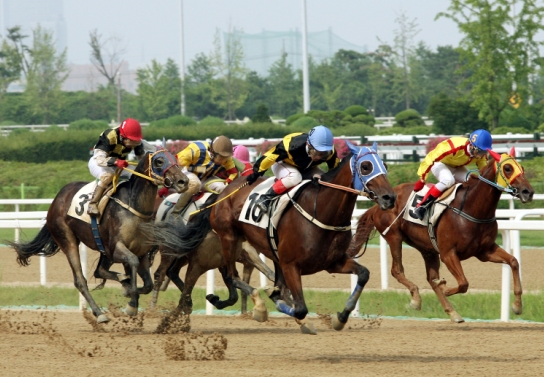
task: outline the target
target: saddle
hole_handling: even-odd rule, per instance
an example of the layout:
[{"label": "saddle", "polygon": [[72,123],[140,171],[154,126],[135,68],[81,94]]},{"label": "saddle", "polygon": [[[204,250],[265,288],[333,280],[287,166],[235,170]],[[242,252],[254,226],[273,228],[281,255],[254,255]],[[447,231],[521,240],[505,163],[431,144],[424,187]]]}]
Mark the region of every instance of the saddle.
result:
[{"label": "saddle", "polygon": [[[83,221],[91,225],[91,216],[87,214],[88,204],[90,201],[98,182],[95,180],[82,187],[74,196],[68,210],[67,214],[72,217]],[[118,183],[114,190],[113,183],[109,185],[98,204],[98,207],[101,215],[97,219],[98,222],[107,204],[112,197],[113,193],[123,184],[128,181],[125,180]]]}]

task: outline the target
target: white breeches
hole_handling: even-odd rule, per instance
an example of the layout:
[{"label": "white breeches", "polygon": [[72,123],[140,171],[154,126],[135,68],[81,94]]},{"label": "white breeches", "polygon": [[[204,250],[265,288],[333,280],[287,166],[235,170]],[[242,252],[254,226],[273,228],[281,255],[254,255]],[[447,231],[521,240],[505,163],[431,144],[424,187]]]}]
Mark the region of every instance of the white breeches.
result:
[{"label": "white breeches", "polygon": [[[278,180],[281,180],[285,188],[290,188],[295,186],[302,181],[302,176],[300,172],[297,167],[282,162],[278,162],[273,164],[271,168],[274,175]],[[317,167],[312,167],[311,171],[315,174],[323,175],[323,171]]]},{"label": "white breeches", "polygon": [[436,188],[442,192],[448,188],[452,186],[457,182],[465,182],[468,170],[465,166],[457,167],[452,167],[440,162],[437,162],[432,166],[431,171],[438,181]]},{"label": "white breeches", "polygon": [[[88,163],[89,170],[92,176],[99,180],[101,185],[105,187],[110,184],[112,180],[115,173],[116,167],[109,167],[99,166],[97,161],[93,155],[90,159]],[[127,171],[123,170],[121,176],[129,178],[131,174]]]},{"label": "white breeches", "polygon": [[225,180],[220,179],[214,176],[208,178],[202,181],[193,172],[189,172],[186,168],[182,169],[182,170],[189,180],[189,189],[186,191],[192,195],[196,194],[202,191],[215,193],[220,194],[226,187]]}]

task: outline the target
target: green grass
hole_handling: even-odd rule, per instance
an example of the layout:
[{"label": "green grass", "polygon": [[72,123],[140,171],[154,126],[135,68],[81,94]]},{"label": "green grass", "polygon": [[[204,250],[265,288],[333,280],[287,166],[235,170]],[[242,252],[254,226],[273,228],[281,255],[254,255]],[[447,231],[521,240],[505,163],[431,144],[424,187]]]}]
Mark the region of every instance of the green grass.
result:
[{"label": "green grass", "polygon": [[[433,292],[422,295],[423,304],[421,312],[408,308],[409,298],[409,293],[388,291],[384,292],[371,291],[362,293],[360,304],[360,311],[362,315],[375,315],[382,316],[448,319]],[[78,306],[79,296],[75,288],[60,288],[2,287],[0,291],[0,306],[22,306],[29,305],[42,307],[63,305],[70,306]],[[469,293],[450,297],[450,301],[460,315],[467,319],[496,320],[500,318],[500,293]],[[331,314],[342,310],[349,294],[341,291],[324,291],[305,290],[304,295],[310,313]],[[524,312],[520,317],[511,314],[511,318],[540,322],[544,322],[544,293],[523,295]],[[92,293],[99,306],[107,308],[109,304],[124,308],[129,300],[122,296],[118,288],[106,288]],[[162,307],[169,308],[177,304],[180,295],[177,290],[170,289],[165,292],[161,292],[158,305]],[[195,288],[193,295],[194,310],[205,310],[205,289]],[[148,308],[151,295],[140,296],[140,308]],[[266,304],[269,311],[277,311],[270,299],[265,299]],[[227,297],[227,291],[223,289],[215,291],[222,299]],[[231,310],[239,310],[241,304],[237,303]],[[252,307],[251,301],[247,306]]]}]

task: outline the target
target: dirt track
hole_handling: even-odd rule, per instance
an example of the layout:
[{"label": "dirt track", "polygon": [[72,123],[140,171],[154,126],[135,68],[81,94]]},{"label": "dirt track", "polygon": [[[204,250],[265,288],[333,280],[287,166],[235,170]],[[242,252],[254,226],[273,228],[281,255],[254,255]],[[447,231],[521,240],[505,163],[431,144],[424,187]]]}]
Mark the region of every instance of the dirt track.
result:
[{"label": "dirt track", "polygon": [[[261,324],[245,317],[191,316],[191,332],[172,335],[153,334],[161,318],[145,312],[133,321],[122,315],[100,329],[93,328],[79,312],[18,312],[0,311],[0,376],[107,376],[123,374],[135,376],[153,375],[178,376],[183,373],[199,376],[215,375],[234,376],[390,376],[394,375],[413,376],[427,375],[464,376],[541,375],[544,367],[544,349],[542,345],[544,324],[466,323],[456,326],[447,321],[414,321],[383,319],[365,320],[351,318],[343,332],[331,330],[326,319],[310,318],[318,332],[318,336],[302,335],[293,320],[286,317],[275,317]],[[16,264],[14,251],[0,247],[0,273],[2,284],[37,284],[39,280],[39,258],[33,259],[31,266],[23,268]],[[500,289],[501,266],[472,259],[462,263],[472,289]],[[542,289],[544,281],[540,270],[541,250],[522,250],[523,281],[525,290]],[[49,283],[72,285],[72,275],[64,255],[59,254],[47,260]],[[349,289],[349,277],[321,273],[303,278],[305,288],[326,288]],[[427,288],[421,256],[413,249],[405,249],[405,266],[407,275],[423,288]],[[372,247],[360,261],[372,271],[368,288],[380,288],[379,251]],[[93,268],[98,253],[89,251],[89,271]],[[390,279],[390,288],[400,288],[397,282]],[[443,276],[453,283],[450,273],[442,271]],[[254,276],[253,284],[258,286],[258,277]],[[198,285],[206,285],[203,277]],[[201,358],[218,359],[205,362]]]}]

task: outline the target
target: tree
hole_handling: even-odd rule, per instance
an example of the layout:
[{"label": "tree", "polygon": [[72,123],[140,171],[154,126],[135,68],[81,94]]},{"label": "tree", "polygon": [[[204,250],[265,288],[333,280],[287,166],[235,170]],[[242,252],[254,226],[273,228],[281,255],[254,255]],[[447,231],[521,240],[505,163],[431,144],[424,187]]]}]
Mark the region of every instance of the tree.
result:
[{"label": "tree", "polygon": [[115,86],[115,79],[119,71],[122,64],[121,56],[125,53],[125,49],[121,45],[121,39],[117,37],[113,36],[103,40],[102,36],[96,30],[89,32],[90,39],[89,44],[91,48],[91,62],[97,69],[108,81],[108,85]]},{"label": "tree", "polygon": [[401,12],[395,21],[398,25],[399,29],[395,30],[394,47],[396,64],[400,68],[397,72],[394,82],[395,89],[399,99],[403,100],[405,104],[405,108],[409,110],[412,101],[417,100],[418,96],[417,80],[414,80],[411,70],[415,62],[415,52],[413,40],[415,36],[419,33],[418,25],[415,19],[409,21],[405,12]]},{"label": "tree", "polygon": [[168,113],[169,95],[169,79],[165,74],[164,67],[153,58],[151,65],[147,66],[143,69],[138,69],[137,72],[138,87],[137,91],[140,97],[141,105],[143,111],[146,117],[151,120],[155,120],[167,117]]},{"label": "tree", "polygon": [[20,60],[15,47],[11,46],[6,40],[2,40],[2,43],[0,49],[0,100],[7,91],[7,89],[11,83],[19,79],[22,70]]},{"label": "tree", "polygon": [[171,59],[169,57],[164,67],[164,76],[167,81],[168,111],[168,115],[171,116],[176,115],[181,113],[181,82],[178,65]]},{"label": "tree", "polygon": [[292,67],[292,65],[287,62],[287,54],[283,53],[280,59],[273,64],[269,69],[269,77],[268,75],[271,89],[270,104],[271,113],[281,116],[286,117],[297,112],[297,109],[301,107],[301,100],[298,89],[300,86],[296,79],[296,74]]},{"label": "tree", "polygon": [[525,0],[516,2],[522,4],[521,10],[515,16],[511,12],[512,0],[453,0],[447,12],[438,13],[437,18],[445,17],[454,21],[464,35],[459,48],[461,58],[466,60],[467,64],[462,67],[463,71],[471,71],[472,75],[463,82],[469,88],[473,107],[478,110],[480,119],[485,119],[490,125],[491,129],[497,127],[501,113],[509,104],[509,100],[515,94],[523,100],[531,96],[530,77],[536,70],[534,62],[539,56],[539,47],[544,43],[534,40],[535,35],[543,29],[544,8],[536,5],[537,0]]},{"label": "tree", "polygon": [[202,119],[209,115],[216,116],[221,116],[221,112],[212,100],[212,90],[211,83],[214,77],[214,68],[212,64],[211,58],[202,53],[197,55],[188,66],[184,86],[186,98],[186,113]]},{"label": "tree", "polygon": [[26,86],[24,94],[32,114],[37,122],[41,122],[45,124],[55,120],[62,106],[62,94],[61,87],[68,75],[68,70],[66,66],[66,50],[59,54],[57,54],[53,38],[53,34],[45,30],[38,26],[33,32],[33,40],[32,47],[29,52],[30,57],[26,80]]},{"label": "tree", "polygon": [[235,120],[235,111],[242,106],[247,96],[247,89],[245,79],[247,74],[247,70],[243,64],[243,50],[240,39],[238,35],[239,31],[235,29],[229,28],[229,32],[225,34],[225,54],[223,55],[220,41],[219,30],[216,31],[214,42],[214,50],[211,56],[212,64],[215,70],[215,75],[216,79],[212,81],[212,101],[218,105],[218,107],[226,111],[225,117],[230,120]]},{"label": "tree", "polygon": [[449,98],[445,93],[441,93],[431,99],[427,112],[429,116],[433,119],[433,128],[434,132],[449,135],[458,135],[470,132],[476,129],[487,129],[488,125],[483,121],[478,119],[478,112],[470,106],[470,102],[462,98]]}]

